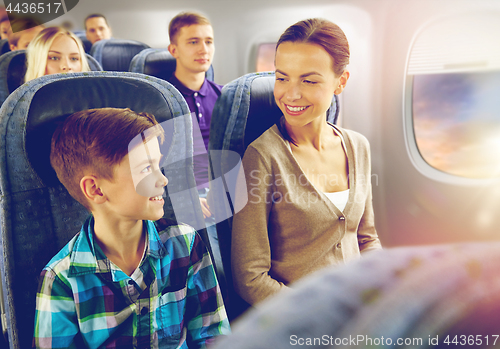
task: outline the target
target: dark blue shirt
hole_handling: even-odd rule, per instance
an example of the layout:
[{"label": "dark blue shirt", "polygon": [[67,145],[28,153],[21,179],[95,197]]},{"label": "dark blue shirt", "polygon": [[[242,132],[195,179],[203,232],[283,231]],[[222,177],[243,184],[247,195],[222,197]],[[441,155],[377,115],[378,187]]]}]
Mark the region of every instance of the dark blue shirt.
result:
[{"label": "dark blue shirt", "polygon": [[[198,189],[204,188],[208,188],[208,156],[207,152],[208,148],[210,126],[213,108],[217,99],[221,93],[222,86],[206,79],[205,80],[199,91],[193,91],[185,86],[172,74],[168,81],[180,91],[187,103],[192,116],[193,128],[194,132],[193,137],[194,169],[196,184]],[[202,137],[200,138],[196,128],[198,124]]]}]

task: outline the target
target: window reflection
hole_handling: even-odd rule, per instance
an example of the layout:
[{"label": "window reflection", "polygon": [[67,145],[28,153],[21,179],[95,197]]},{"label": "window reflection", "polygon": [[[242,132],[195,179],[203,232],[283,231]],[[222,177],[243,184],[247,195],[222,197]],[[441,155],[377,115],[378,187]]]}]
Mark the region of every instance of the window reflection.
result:
[{"label": "window reflection", "polygon": [[415,75],[413,82],[413,120],[417,146],[423,159],[430,165],[437,169],[450,174],[470,178],[487,178],[500,177],[500,72],[483,72],[479,73],[464,73]]}]

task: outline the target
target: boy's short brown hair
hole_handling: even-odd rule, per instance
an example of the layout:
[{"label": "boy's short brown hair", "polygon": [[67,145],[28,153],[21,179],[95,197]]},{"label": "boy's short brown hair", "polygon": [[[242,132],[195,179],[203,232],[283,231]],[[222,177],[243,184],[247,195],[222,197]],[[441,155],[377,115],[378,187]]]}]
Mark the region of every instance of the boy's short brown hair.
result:
[{"label": "boy's short brown hair", "polygon": [[204,16],[200,14],[192,12],[182,12],[177,15],[170,21],[168,31],[169,29],[169,35],[170,43],[176,44],[178,34],[183,27],[194,25],[211,25],[210,21]]},{"label": "boy's short brown hair", "polygon": [[52,137],[51,146],[50,161],[60,181],[66,188],[71,196],[91,211],[90,204],[80,188],[80,180],[86,175],[91,175],[113,181],[114,167],[119,164],[128,153],[130,142],[137,136],[147,130],[152,129],[145,133],[146,141],[154,137],[159,137],[163,141],[163,130],[156,120],[154,116],[148,113],[137,113],[129,109],[104,108],[100,109],[93,109],[77,112],[69,116],[62,124],[58,126]]}]

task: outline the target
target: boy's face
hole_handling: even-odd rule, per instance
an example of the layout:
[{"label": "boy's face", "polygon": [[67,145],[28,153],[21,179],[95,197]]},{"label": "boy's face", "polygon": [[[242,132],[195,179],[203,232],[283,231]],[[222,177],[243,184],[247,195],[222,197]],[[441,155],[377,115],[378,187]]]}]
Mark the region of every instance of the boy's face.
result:
[{"label": "boy's face", "polygon": [[157,138],[153,138],[147,142],[140,144],[130,150],[128,155],[124,157],[121,163],[114,168],[114,176],[112,181],[103,180],[100,187],[107,199],[107,203],[111,214],[120,219],[135,220],[158,220],[163,216],[164,212],[163,206],[164,201],[162,196],[164,192],[164,187],[168,182],[167,178],[160,172],[159,165],[162,156]]},{"label": "boy's face", "polygon": [[213,59],[215,49],[214,46],[213,30],[211,25],[198,25],[194,25],[182,27],[177,35],[177,42],[170,45],[170,52],[177,61],[177,65],[186,71],[193,73],[205,72],[209,69]]}]

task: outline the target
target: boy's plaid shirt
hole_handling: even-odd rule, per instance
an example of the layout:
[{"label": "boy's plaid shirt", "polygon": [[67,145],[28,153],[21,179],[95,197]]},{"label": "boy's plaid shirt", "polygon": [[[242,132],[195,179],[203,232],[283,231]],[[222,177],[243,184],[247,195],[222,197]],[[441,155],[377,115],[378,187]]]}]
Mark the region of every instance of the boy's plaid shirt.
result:
[{"label": "boy's plaid shirt", "polygon": [[164,219],[157,222],[143,221],[148,234],[148,245],[145,256],[133,278],[128,276],[108,260],[93,238],[93,219],[91,216],[84,224],[81,230],[49,263],[42,271],[36,303],[34,343],[37,348],[109,347],[168,348],[202,348],[216,336],[230,333],[229,326],[220,291],[210,257],[201,239],[194,229],[185,225],[170,225]]}]

